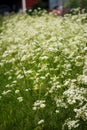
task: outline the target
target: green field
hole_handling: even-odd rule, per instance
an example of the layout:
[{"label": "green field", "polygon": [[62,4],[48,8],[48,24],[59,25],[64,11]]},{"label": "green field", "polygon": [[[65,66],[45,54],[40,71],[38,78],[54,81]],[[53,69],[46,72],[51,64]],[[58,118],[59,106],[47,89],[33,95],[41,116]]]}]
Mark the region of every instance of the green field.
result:
[{"label": "green field", "polygon": [[3,21],[0,16],[0,74],[0,130],[87,130],[87,14],[70,15],[66,15],[62,17],[55,16],[51,14],[45,14],[41,16],[30,16],[26,14],[17,14],[3,17]]}]

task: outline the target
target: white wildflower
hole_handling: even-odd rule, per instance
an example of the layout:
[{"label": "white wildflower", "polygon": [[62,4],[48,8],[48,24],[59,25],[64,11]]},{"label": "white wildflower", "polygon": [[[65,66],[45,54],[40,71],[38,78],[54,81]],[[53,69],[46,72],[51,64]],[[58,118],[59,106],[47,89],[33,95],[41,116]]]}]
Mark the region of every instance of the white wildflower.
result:
[{"label": "white wildflower", "polygon": [[57,113],[59,113],[59,110],[54,111]]},{"label": "white wildflower", "polygon": [[10,84],[8,84],[4,87],[9,88],[10,86]]},{"label": "white wildflower", "polygon": [[15,90],[15,92],[16,94],[20,92],[20,90]]},{"label": "white wildflower", "polygon": [[23,100],[23,97],[19,97],[16,99],[20,102],[24,101]]},{"label": "white wildflower", "polygon": [[41,105],[40,103],[40,108],[44,108],[46,105],[42,103]]},{"label": "white wildflower", "polygon": [[68,81],[65,81],[64,85],[67,86],[70,82],[70,80],[66,80]]},{"label": "white wildflower", "polygon": [[83,83],[86,84],[87,84],[87,76],[85,75],[81,75],[77,77],[77,79],[78,81]]},{"label": "white wildflower", "polygon": [[33,107],[33,110],[37,110],[37,107]]},{"label": "white wildflower", "polygon": [[84,51],[87,51],[87,47],[86,48],[85,46]]},{"label": "white wildflower", "polygon": [[17,79],[21,79],[25,77],[24,76],[20,74],[17,76]]},{"label": "white wildflower", "polygon": [[31,89],[25,89],[26,93],[27,92]]},{"label": "white wildflower", "polygon": [[4,91],[3,90],[2,95],[6,95],[12,91],[10,90],[6,90],[8,91]]},{"label": "white wildflower", "polygon": [[87,76],[84,76],[83,79],[84,83],[86,83],[87,85]]},{"label": "white wildflower", "polygon": [[51,51],[55,51],[55,48],[51,47],[49,47],[48,50]]},{"label": "white wildflower", "polygon": [[48,58],[48,56],[43,56],[39,58],[42,60],[47,60]]},{"label": "white wildflower", "polygon": [[12,79],[12,76],[10,76],[9,75],[8,80]]},{"label": "white wildflower", "polygon": [[42,76],[39,78],[44,79],[45,79],[45,76]]},{"label": "white wildflower", "polygon": [[69,129],[70,130],[73,128],[77,128],[79,126],[79,122],[78,124],[79,120],[70,120],[72,121],[68,121],[67,124],[67,125]]},{"label": "white wildflower", "polygon": [[39,121],[38,124],[39,125],[44,123],[44,120],[43,119]]},{"label": "white wildflower", "polygon": [[26,74],[30,74],[34,72],[31,70],[25,70],[24,73]]},{"label": "white wildflower", "polygon": [[38,100],[34,103],[33,107],[37,107],[38,109],[46,107],[45,100]]},{"label": "white wildflower", "polygon": [[83,71],[83,75],[87,75],[87,68],[84,68]]},{"label": "white wildflower", "polygon": [[12,83],[14,84],[18,82],[16,81],[15,79]]},{"label": "white wildflower", "polygon": [[74,111],[76,114],[76,116],[74,117],[78,118],[82,118],[85,122],[87,119],[87,104],[78,109],[76,108],[75,107]]}]

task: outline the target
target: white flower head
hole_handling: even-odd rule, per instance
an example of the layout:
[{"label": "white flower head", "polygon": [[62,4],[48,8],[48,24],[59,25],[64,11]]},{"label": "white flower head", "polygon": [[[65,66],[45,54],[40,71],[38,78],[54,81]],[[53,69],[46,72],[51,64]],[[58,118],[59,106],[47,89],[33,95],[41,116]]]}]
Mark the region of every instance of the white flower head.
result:
[{"label": "white flower head", "polygon": [[33,110],[37,110],[37,107],[33,107]]},{"label": "white flower head", "polygon": [[39,121],[38,124],[39,125],[44,123],[44,120],[43,119]]},{"label": "white flower head", "polygon": [[40,103],[40,108],[44,108],[46,105],[42,103],[41,105]]},{"label": "white flower head", "polygon": [[20,90],[15,90],[15,92],[16,94],[20,92]]},{"label": "white flower head", "polygon": [[23,100],[23,97],[19,97],[16,99],[20,102],[24,101]]},{"label": "white flower head", "polygon": [[34,103],[33,108],[33,110],[36,110],[36,108],[40,109],[41,108],[45,108],[46,107],[45,100],[38,100]]},{"label": "white flower head", "polygon": [[2,95],[6,95],[12,91],[10,90],[6,90],[8,91],[4,91],[3,90]]},{"label": "white flower head", "polygon": [[87,51],[87,47],[86,48],[85,46],[84,51]]},{"label": "white flower head", "polygon": [[59,113],[59,110],[54,111],[57,113]]},{"label": "white flower head", "polygon": [[26,92],[30,91],[28,90],[30,89],[25,89]]},{"label": "white flower head", "polygon": [[68,127],[69,130],[71,130],[73,128],[77,128],[79,125],[79,120],[72,120],[68,119],[66,123],[65,123]]}]

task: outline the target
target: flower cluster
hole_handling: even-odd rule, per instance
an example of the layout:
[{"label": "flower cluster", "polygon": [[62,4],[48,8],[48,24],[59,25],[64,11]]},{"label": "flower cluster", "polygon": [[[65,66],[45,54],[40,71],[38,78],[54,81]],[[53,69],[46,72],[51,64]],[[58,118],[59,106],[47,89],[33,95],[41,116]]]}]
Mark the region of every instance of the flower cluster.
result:
[{"label": "flower cluster", "polygon": [[45,100],[38,100],[34,103],[33,108],[33,110],[36,110],[41,108],[45,108],[46,107]]},{"label": "flower cluster", "polygon": [[61,129],[68,130],[83,130],[81,129],[87,130],[87,14],[71,15],[66,15],[63,17],[58,17],[51,15],[46,14],[40,17],[33,15],[32,17],[26,14],[17,14],[12,16],[3,17],[3,21],[2,25],[0,29],[0,109],[0,129],[28,130],[44,129],[45,130],[63,130]]}]

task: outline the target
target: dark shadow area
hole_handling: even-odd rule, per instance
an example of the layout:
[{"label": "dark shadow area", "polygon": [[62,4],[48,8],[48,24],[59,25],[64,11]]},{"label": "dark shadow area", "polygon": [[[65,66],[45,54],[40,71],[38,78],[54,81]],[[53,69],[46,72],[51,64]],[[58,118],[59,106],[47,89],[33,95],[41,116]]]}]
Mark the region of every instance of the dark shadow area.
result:
[{"label": "dark shadow area", "polygon": [[21,8],[22,5],[21,0],[0,0],[0,14],[3,14],[13,12],[18,12]]},{"label": "dark shadow area", "polygon": [[48,9],[49,7],[49,0],[42,0],[41,2],[37,2],[37,3],[33,5],[33,9],[37,9],[39,7],[42,9]]}]

